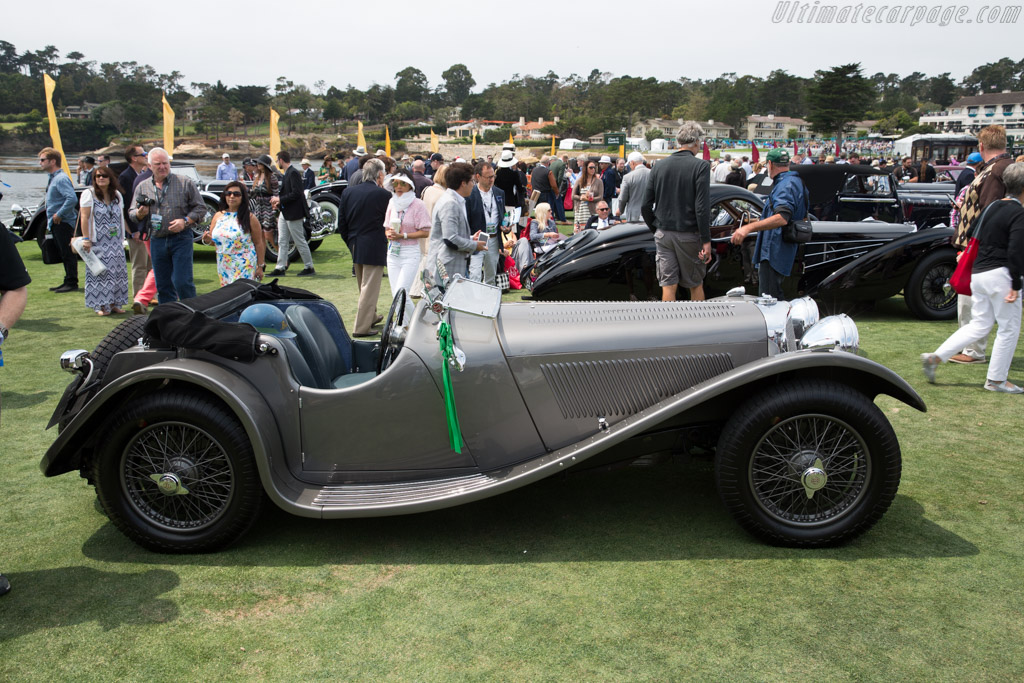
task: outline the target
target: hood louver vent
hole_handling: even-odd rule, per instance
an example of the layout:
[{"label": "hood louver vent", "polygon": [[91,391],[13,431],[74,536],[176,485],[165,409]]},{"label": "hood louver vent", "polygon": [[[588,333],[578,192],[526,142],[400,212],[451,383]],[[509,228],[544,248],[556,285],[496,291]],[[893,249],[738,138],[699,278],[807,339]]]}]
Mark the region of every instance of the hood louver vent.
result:
[{"label": "hood louver vent", "polygon": [[716,354],[541,364],[540,368],[559,405],[563,418],[620,417],[629,416],[693,386],[730,370],[733,366],[730,353]]}]

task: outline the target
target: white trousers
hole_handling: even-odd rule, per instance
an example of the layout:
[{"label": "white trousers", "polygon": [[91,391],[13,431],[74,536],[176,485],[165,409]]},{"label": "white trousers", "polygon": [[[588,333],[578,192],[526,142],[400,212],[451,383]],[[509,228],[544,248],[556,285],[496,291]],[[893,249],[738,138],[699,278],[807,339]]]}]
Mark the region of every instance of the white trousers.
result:
[{"label": "white trousers", "polygon": [[421,256],[418,240],[417,244],[407,245],[402,245],[400,251],[397,255],[391,253],[390,248],[387,257],[387,269],[392,301],[398,290],[403,288],[407,291],[407,296],[411,296],[411,291],[419,273],[419,267]]},{"label": "white trousers", "polygon": [[971,275],[971,322],[960,328],[949,337],[934,353],[944,362],[963,349],[966,345],[987,337],[995,324],[998,328],[989,363],[987,379],[992,382],[1006,381],[1019,336],[1022,310],[1020,296],[1014,303],[1007,303],[1003,300],[1011,290],[1011,279],[1008,268],[1004,267]]},{"label": "white trousers", "polygon": [[[962,328],[970,324],[972,317],[972,307],[971,296],[958,294],[957,312],[958,316],[958,325]],[[979,360],[985,360],[986,356],[987,342],[987,336],[979,340],[964,347],[962,351],[963,354]]]}]

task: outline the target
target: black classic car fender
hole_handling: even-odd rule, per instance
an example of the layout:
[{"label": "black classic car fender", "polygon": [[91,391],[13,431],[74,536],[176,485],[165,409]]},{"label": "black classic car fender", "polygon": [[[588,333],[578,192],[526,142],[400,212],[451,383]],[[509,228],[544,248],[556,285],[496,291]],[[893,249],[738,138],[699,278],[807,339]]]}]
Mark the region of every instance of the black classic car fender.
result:
[{"label": "black classic car fender", "polygon": [[955,297],[950,297],[946,306],[925,306],[921,299],[930,295],[943,297],[942,288],[956,264],[955,250],[949,245],[954,230],[944,227],[936,227],[909,234],[877,247],[839,268],[807,291],[808,295],[820,300],[832,309],[841,302],[850,300],[849,290],[854,289],[864,301],[876,301],[885,299],[903,291],[909,307],[918,317],[940,319],[955,317]]}]

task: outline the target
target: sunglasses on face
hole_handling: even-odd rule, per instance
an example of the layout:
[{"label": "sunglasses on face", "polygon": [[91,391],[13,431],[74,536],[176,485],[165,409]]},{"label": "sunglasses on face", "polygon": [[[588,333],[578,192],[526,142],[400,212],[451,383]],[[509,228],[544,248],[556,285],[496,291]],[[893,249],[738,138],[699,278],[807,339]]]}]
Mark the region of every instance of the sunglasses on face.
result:
[{"label": "sunglasses on face", "polygon": [[607,211],[610,209],[607,207],[598,207],[597,210],[600,211]]},{"label": "sunglasses on face", "polygon": [[238,191],[227,191],[223,193],[225,197],[241,197],[242,193]]}]

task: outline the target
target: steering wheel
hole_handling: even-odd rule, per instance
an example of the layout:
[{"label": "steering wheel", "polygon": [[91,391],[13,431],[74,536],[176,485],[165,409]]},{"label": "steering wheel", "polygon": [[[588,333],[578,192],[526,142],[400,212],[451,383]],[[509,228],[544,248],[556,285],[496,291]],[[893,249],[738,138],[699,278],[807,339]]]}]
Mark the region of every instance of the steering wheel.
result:
[{"label": "steering wheel", "polygon": [[407,294],[405,288],[400,288],[394,298],[388,314],[381,338],[381,345],[377,367],[378,375],[388,368],[400,351],[404,343],[404,334],[395,334],[396,328],[403,328],[406,309]]}]

